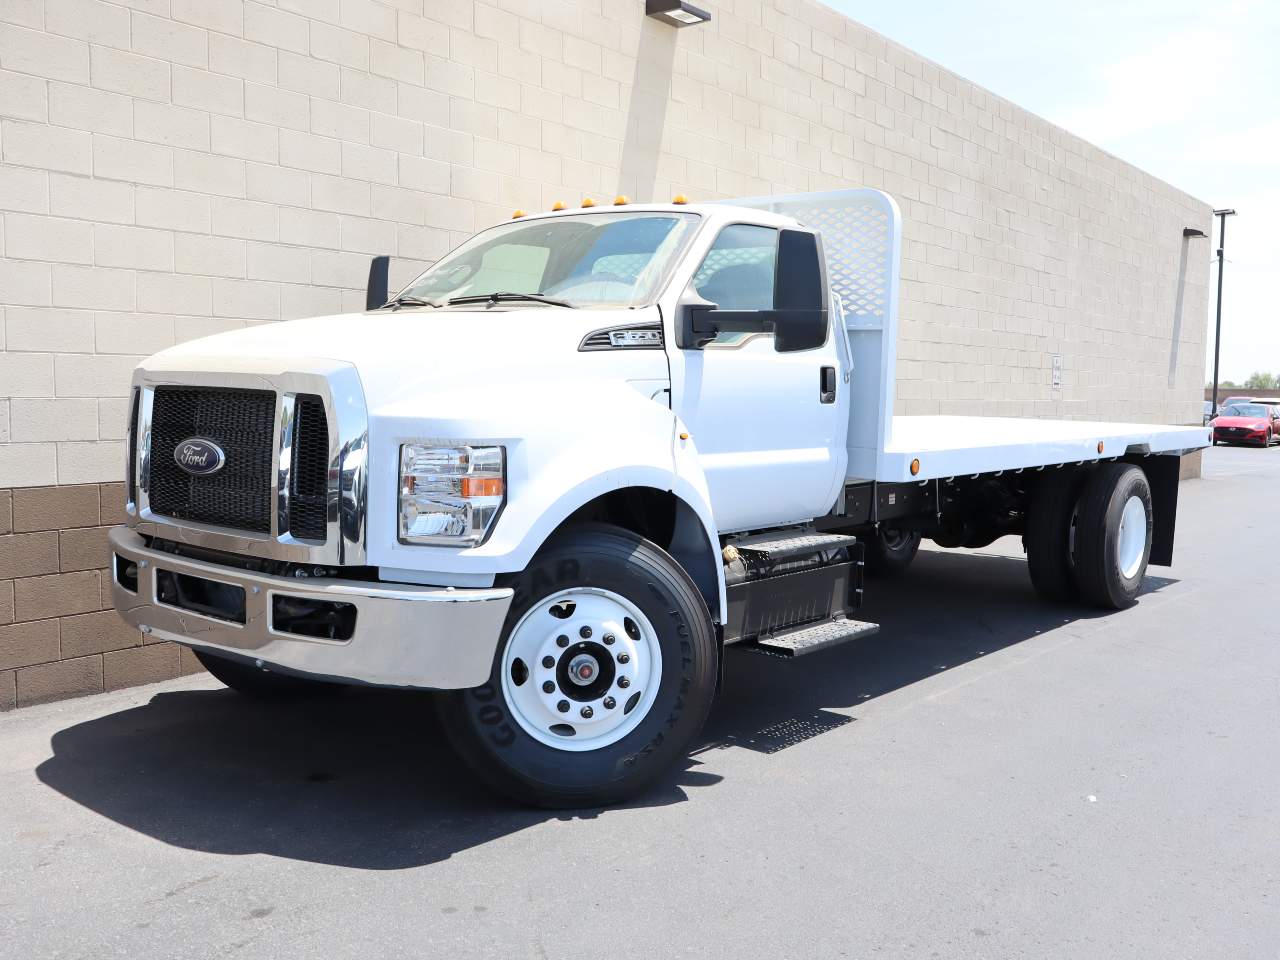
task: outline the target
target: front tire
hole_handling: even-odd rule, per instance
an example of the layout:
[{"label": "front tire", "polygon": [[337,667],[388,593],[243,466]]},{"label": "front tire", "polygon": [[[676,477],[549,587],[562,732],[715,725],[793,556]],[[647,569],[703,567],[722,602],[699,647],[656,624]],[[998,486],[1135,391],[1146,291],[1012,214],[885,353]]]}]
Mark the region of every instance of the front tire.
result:
[{"label": "front tire", "polygon": [[1150,486],[1142,469],[1129,464],[1112,462],[1098,466],[1086,482],[1079,502],[1075,557],[1075,571],[1081,594],[1086,602],[1105,609],[1124,609],[1135,604],[1149,559],[1152,539],[1152,502]]},{"label": "front tire", "polygon": [[616,803],[637,795],[682,758],[705,721],[715,689],[718,653],[713,626],[705,602],[683,569],[657,545],[615,526],[591,525],[570,529],[543,548],[524,571],[503,581],[516,590],[487,684],[474,689],[444,693],[438,701],[445,730],[460,756],[493,789],[525,804],[553,808],[584,808]]}]

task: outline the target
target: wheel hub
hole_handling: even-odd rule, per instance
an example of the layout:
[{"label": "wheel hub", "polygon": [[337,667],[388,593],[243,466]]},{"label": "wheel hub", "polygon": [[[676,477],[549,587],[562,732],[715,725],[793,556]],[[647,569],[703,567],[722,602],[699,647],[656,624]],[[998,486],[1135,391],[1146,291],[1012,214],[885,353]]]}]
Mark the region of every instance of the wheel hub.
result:
[{"label": "wheel hub", "polygon": [[576,752],[609,746],[626,736],[646,715],[658,692],[662,664],[657,635],[647,617],[622,595],[596,588],[579,588],[550,596],[530,609],[513,628],[503,654],[502,689],[513,718],[532,737],[553,747]]},{"label": "wheel hub", "polygon": [[587,685],[598,673],[598,666],[594,658],[586,654],[582,654],[573,658],[569,665],[569,675],[571,680],[580,685]]},{"label": "wheel hub", "polygon": [[583,703],[591,703],[605,695],[614,683],[616,671],[613,657],[599,644],[589,641],[582,641],[571,646],[562,652],[555,669],[555,682],[565,696]]}]

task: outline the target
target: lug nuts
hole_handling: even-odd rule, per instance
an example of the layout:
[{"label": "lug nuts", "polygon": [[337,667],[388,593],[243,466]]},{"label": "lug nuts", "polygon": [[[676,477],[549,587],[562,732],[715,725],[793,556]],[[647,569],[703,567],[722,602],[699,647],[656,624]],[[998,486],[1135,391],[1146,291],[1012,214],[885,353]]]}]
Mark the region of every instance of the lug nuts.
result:
[{"label": "lug nuts", "polygon": [[611,709],[615,708],[616,704],[616,699],[610,696],[603,699],[603,706],[607,709]]},{"label": "lug nuts", "polygon": [[616,642],[616,638],[612,635],[605,635],[603,639],[603,643],[607,646],[612,645]]},{"label": "lug nuts", "polygon": [[569,642],[569,638],[565,635],[561,635],[557,637],[556,642],[557,646],[563,648],[568,646]]},{"label": "lug nuts", "polygon": [[542,666],[547,669],[551,669],[555,667],[556,662],[554,657],[548,655],[543,657],[542,661]]},{"label": "lug nuts", "polygon": [[589,706],[583,706],[580,711],[580,715],[585,719],[590,719],[593,715],[593,709]]},{"label": "lug nuts", "polygon": [[618,654],[617,658],[618,662],[624,664],[630,662],[630,655],[625,652]]},{"label": "lug nuts", "polygon": [[583,625],[580,629],[579,634],[584,639],[590,638],[592,635],[592,629],[588,626]]},{"label": "lug nuts", "polygon": [[617,682],[619,687],[624,689],[630,686],[630,680],[627,676],[623,676],[618,678]]},{"label": "lug nuts", "polygon": [[569,702],[563,699],[558,702],[557,706],[557,710],[562,713],[567,713],[570,707]]},{"label": "lug nuts", "polygon": [[556,688],[554,682],[549,680],[544,682],[542,688],[545,693],[549,694],[555,692]]}]

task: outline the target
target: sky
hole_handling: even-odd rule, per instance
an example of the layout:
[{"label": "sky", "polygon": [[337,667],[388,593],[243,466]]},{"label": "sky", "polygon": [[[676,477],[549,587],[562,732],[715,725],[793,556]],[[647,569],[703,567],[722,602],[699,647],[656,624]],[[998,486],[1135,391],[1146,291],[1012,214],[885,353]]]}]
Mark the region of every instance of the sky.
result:
[{"label": "sky", "polygon": [[[1235,208],[1238,215],[1227,219],[1220,377],[1240,382],[1256,369],[1280,372],[1280,300],[1274,286],[1280,282],[1280,0],[1075,0],[1071,3],[1001,0],[824,0],[830,6],[945,67],[1218,208]],[[1206,345],[1206,383],[1211,377],[1217,265],[1211,268]],[[1211,240],[1198,247],[1207,260],[1216,257],[1218,218]]]}]

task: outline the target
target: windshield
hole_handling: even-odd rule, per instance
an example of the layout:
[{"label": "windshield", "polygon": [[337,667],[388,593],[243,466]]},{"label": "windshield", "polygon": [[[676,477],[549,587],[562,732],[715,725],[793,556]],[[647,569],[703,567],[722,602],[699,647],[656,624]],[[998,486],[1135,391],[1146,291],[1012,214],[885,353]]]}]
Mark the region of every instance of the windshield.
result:
[{"label": "windshield", "polygon": [[1262,404],[1232,404],[1225,407],[1221,415],[1226,416],[1255,417],[1263,417],[1267,415],[1267,410]]},{"label": "windshield", "polygon": [[441,304],[460,297],[482,297],[499,293],[535,295],[552,298],[576,306],[605,307],[632,307],[651,304],[695,229],[698,217],[694,214],[601,212],[510,223],[482,232],[434,264],[401,292],[400,297],[415,297]]}]

